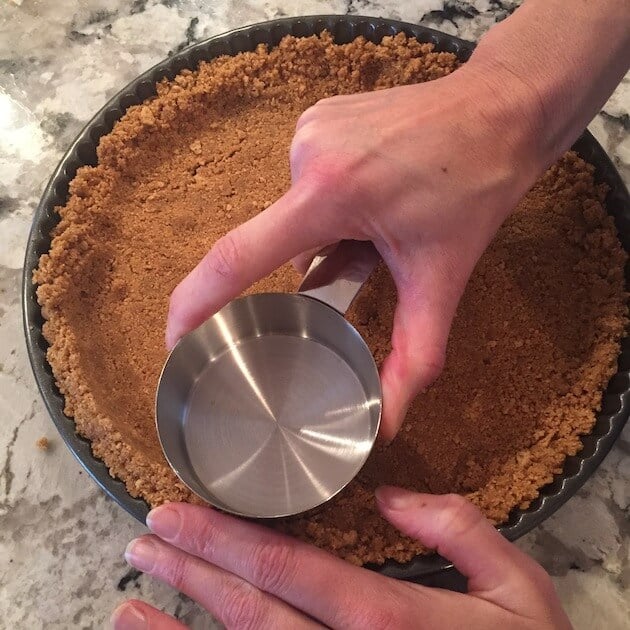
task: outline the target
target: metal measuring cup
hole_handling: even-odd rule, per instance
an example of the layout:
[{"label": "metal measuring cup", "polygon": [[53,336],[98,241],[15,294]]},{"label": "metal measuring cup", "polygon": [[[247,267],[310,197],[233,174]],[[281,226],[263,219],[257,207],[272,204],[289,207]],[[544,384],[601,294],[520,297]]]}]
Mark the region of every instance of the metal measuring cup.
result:
[{"label": "metal measuring cup", "polygon": [[375,361],[359,332],[342,316],[380,259],[371,242],[342,241],[330,255],[316,257],[296,294],[256,294],[236,299],[179,341],[167,358],[160,377],[156,397],[156,428],[166,459],[182,482],[205,501],[227,512],[247,517],[270,518],[294,515],[319,506],[340,492],[357,474],[368,457],[378,433],[382,404],[380,379]]}]

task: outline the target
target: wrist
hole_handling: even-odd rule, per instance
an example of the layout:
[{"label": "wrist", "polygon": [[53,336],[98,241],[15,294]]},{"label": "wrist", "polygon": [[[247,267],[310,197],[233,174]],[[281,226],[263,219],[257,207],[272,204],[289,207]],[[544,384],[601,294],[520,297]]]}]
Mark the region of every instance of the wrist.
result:
[{"label": "wrist", "polygon": [[598,111],[627,71],[630,52],[630,32],[627,27],[630,4],[624,0],[603,0],[599,3],[585,2],[568,9],[564,0],[527,0],[508,18],[489,31],[480,41],[470,60],[464,67],[479,81],[484,81],[501,101],[509,119],[518,118],[528,132],[534,158],[543,171],[571,146]]},{"label": "wrist", "polygon": [[488,221],[489,231],[493,234],[544,171],[553,161],[554,157],[544,144],[544,110],[537,94],[527,83],[512,75],[510,71],[491,60],[473,56],[470,61],[452,74],[454,87],[460,93],[458,100],[463,101],[466,114],[476,132],[467,140],[477,147],[475,165],[483,167],[487,181],[486,186],[494,190],[501,202],[485,209],[492,214]]},{"label": "wrist", "polygon": [[546,133],[548,105],[534,82],[509,67],[503,60],[500,50],[484,49],[481,43],[471,58],[458,72],[464,72],[483,94],[483,108],[481,114],[486,118],[495,134],[500,135],[501,141],[509,145],[512,150],[513,158],[521,168],[530,173],[530,178],[535,178],[556,159],[558,152]]}]

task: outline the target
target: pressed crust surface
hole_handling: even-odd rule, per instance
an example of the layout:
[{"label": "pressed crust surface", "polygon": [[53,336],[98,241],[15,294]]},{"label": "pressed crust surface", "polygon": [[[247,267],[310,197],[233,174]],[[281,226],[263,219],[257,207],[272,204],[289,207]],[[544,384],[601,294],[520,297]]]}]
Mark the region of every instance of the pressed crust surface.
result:
[{"label": "pressed crust surface", "polygon": [[[130,493],[155,505],[174,500],[198,501],[177,479],[163,459],[154,426],[153,405],[156,382],[165,357],[163,334],[169,294],[218,237],[266,207],[289,187],[288,150],[298,115],[319,98],[435,79],[457,69],[456,57],[399,35],[377,46],[360,39],[339,47],[326,35],[304,39],[286,38],[276,49],[219,58],[158,87],[157,98],[130,109],[99,145],[97,167],[82,167],[74,180],[48,255],[43,255],[34,276],[45,321],[44,334],[50,344],[48,359],[79,433],[91,440],[94,454],[105,462],[113,475],[124,480]],[[340,497],[315,514],[276,525],[356,563],[408,560],[423,548],[397,533],[376,512],[373,489],[383,483],[432,492],[458,492],[471,498],[494,523],[504,521],[513,507],[526,507],[561,468],[565,457],[581,449],[579,436],[591,430],[604,388],[614,370],[627,315],[623,271],[626,258],[603,204],[606,189],[594,183],[592,167],[570,152],[544,174],[503,227],[477,266],[460,306],[449,342],[445,372],[433,387],[414,402],[399,437],[388,448],[378,447],[359,476]],[[385,268],[377,270],[348,314],[380,362],[387,353],[396,291]],[[293,291],[300,278],[288,265],[257,284],[251,291]]]}]

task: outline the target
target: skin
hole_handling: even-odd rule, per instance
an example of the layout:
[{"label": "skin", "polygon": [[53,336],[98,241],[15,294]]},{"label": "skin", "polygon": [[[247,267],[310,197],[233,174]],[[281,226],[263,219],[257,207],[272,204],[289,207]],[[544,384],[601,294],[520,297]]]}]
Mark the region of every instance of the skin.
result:
[{"label": "skin", "polygon": [[[567,149],[603,104],[627,70],[630,57],[630,0],[530,0],[483,38],[469,62],[454,74],[430,83],[320,101],[300,117],[291,149],[292,188],[268,209],[220,239],[171,295],[166,337],[168,348],[257,280],[291,259],[302,270],[316,252],[343,239],[371,240],[390,269],[399,293],[390,354],[382,366],[383,409],[382,437],[393,439],[414,396],[436,378],[443,366],[447,338],[456,307],[475,264],[506,217],[542,171]],[[146,522],[153,534],[131,542],[125,554],[129,563],[193,597],[229,627],[335,627],[570,628],[548,577],[542,568],[503,539],[473,506],[460,497],[421,495],[387,487],[376,492],[381,514],[400,530],[445,555],[469,580],[469,592],[465,595],[398,582],[349,565],[317,549],[257,526],[196,506],[171,504],[152,511]],[[114,628],[183,628],[181,624],[147,604],[131,600],[114,611]],[[254,270],[247,264],[253,257],[260,262]]]},{"label": "skin", "polygon": [[[351,565],[320,550],[257,525],[234,519],[211,509],[185,504],[171,504],[152,510],[146,522],[153,533],[133,541],[126,550],[126,558],[134,567],[164,581],[193,598],[229,628],[304,628],[327,627],[362,630],[366,628],[435,628],[454,627],[486,629],[490,627],[539,630],[571,628],[557,599],[550,578],[539,565],[504,539],[474,506],[458,495],[437,496],[417,494],[386,486],[377,492],[377,503],[384,517],[405,533],[433,547],[450,560],[469,580],[469,593],[465,595],[394,580]],[[157,628],[167,630],[183,629],[184,625],[145,603],[132,600],[119,607],[112,618],[115,629]]]},{"label": "skin", "polygon": [[398,289],[398,302],[392,331],[392,352],[382,365],[383,413],[381,436],[390,441],[399,429],[411,400],[438,376],[444,364],[445,349],[454,312],[474,266],[498,228],[543,170],[568,148],[605,101],[625,72],[630,54],[630,37],[625,27],[630,21],[630,0],[572,3],[570,21],[564,0],[529,0],[512,17],[490,30],[466,65],[451,75],[429,83],[322,100],[299,117],[290,153],[292,187],[264,212],[222,237],[174,291],[170,300],[166,336],[168,348],[260,278],[292,259],[302,271],[314,253],[343,239],[371,240],[388,266]]}]

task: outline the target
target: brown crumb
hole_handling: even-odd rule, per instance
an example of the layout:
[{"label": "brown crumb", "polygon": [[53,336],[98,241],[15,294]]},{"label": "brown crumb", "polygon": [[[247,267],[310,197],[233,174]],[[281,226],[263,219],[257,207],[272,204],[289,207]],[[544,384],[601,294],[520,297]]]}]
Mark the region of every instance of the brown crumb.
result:
[{"label": "brown crumb", "polygon": [[[159,84],[157,97],[129,110],[98,146],[98,166],[81,168],[73,182],[48,254],[42,256],[34,278],[45,319],[44,333],[50,344],[48,358],[65,401],[65,410],[113,474],[124,480],[130,493],[154,505],[179,500],[200,502],[177,479],[163,458],[153,424],[153,396],[165,353],[162,339],[170,292],[221,235],[259,212],[290,186],[288,151],[297,118],[308,106],[325,97],[436,79],[457,69],[456,57],[400,35],[377,46],[361,39],[336,47],[328,35],[303,39],[285,38],[278,48],[218,59]],[[603,204],[605,190],[593,181],[593,168],[570,152],[543,175],[503,227],[479,263],[461,302],[450,339],[445,371],[436,384],[414,402],[402,431],[390,447],[378,447],[357,479],[336,500],[314,514],[280,523],[278,527],[358,564],[394,558],[404,562],[424,549],[389,526],[375,509],[374,488],[384,484],[437,493],[456,492],[470,497],[494,523],[505,520],[511,508],[527,506],[561,468],[565,457],[581,449],[580,435],[590,432],[606,381],[613,374],[627,315],[623,271],[626,258]],[[396,294],[388,271],[382,266],[365,287],[349,314],[380,363],[387,354]],[[251,291],[293,291],[300,279],[288,265],[257,284]]]},{"label": "brown crumb", "polygon": [[48,450],[50,446],[50,442],[48,438],[44,436],[41,436],[36,442],[36,447],[43,451],[47,451]]}]

